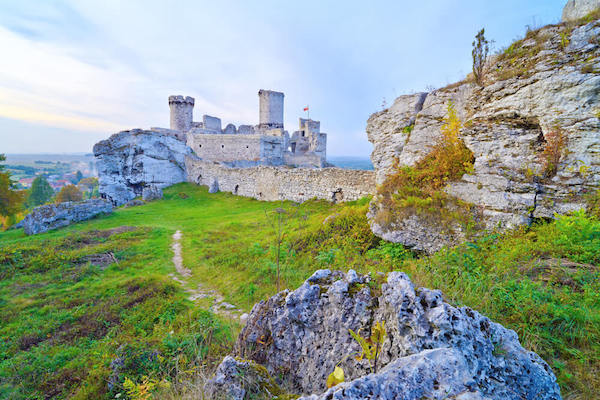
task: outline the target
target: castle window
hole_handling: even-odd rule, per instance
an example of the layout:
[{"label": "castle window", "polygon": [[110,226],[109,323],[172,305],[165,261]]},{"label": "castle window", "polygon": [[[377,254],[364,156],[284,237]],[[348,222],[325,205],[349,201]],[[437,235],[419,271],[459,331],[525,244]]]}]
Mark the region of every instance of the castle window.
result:
[{"label": "castle window", "polygon": [[224,145],[221,145],[222,148],[224,148]]},{"label": "castle window", "polygon": [[247,150],[249,147],[247,144],[246,146]]}]

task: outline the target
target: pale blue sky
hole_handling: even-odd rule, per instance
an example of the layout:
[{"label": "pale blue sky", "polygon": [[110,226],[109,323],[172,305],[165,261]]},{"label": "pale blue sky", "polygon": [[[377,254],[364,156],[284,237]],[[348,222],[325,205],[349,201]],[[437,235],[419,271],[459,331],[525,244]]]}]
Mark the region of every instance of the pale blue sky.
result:
[{"label": "pale blue sky", "polygon": [[526,27],[558,22],[566,0],[510,0],[334,1],[226,1],[164,1],[0,0],[0,153],[71,152],[90,152],[94,143],[120,130],[137,127],[168,126],[168,94],[190,95],[196,98],[194,114],[196,121],[205,113],[221,117],[224,123],[258,123],[258,92],[260,88],[285,91],[285,129],[294,130],[304,105],[310,104],[312,118],[320,120],[322,129],[329,134],[328,154],[368,156],[372,148],[366,139],[365,124],[370,114],[381,109],[384,97],[389,105],[396,96],[447,84],[464,77],[471,69],[471,41],[481,26],[499,49],[525,34]]}]

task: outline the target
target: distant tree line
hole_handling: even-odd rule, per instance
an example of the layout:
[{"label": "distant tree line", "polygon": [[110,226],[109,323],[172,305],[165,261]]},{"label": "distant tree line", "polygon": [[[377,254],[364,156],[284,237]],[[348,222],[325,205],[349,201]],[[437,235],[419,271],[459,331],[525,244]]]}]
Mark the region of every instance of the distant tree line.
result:
[{"label": "distant tree line", "polygon": [[[83,178],[82,172],[78,170],[71,182],[74,184],[63,186],[56,196],[54,190],[44,175],[39,175],[33,181],[30,190],[21,190],[17,188],[16,184],[12,182],[10,171],[8,171],[6,165],[0,164],[0,227],[6,228],[12,225],[35,207],[46,204],[54,200],[57,203],[69,201],[79,201],[92,198],[99,196],[98,189],[98,179],[93,177],[87,178]],[[0,163],[6,160],[4,155],[0,153]],[[12,168],[22,170],[24,168]]]}]

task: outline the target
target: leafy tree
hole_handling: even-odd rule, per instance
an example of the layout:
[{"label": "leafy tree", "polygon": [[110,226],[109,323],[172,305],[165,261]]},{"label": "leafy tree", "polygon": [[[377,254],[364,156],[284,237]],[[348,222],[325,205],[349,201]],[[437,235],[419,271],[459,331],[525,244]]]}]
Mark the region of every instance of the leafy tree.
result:
[{"label": "leafy tree", "polygon": [[98,197],[98,178],[94,177],[87,177],[89,178],[84,178],[78,183],[78,187],[83,193],[84,198],[90,199],[94,197]]},{"label": "leafy tree", "polygon": [[[5,216],[12,216],[20,210],[24,199],[24,192],[14,190],[14,185],[11,180],[9,172],[3,172],[4,166],[0,164],[0,215]],[[5,161],[5,156],[0,153],[0,162]]]},{"label": "leafy tree", "polygon": [[76,183],[78,183],[83,179],[83,175],[81,171],[78,170],[76,174]]},{"label": "leafy tree", "polygon": [[483,86],[483,82],[485,75],[485,67],[489,52],[489,41],[485,37],[485,30],[481,29],[475,38],[472,44],[473,46],[472,54],[473,62],[473,72],[475,80],[478,85]]},{"label": "leafy tree", "polygon": [[59,203],[71,201],[81,201],[83,198],[81,191],[74,185],[67,185],[62,188],[58,194],[56,198],[56,202]]},{"label": "leafy tree", "polygon": [[39,176],[34,179],[32,184],[31,191],[28,198],[27,203],[28,207],[35,207],[44,204],[50,200],[53,196],[54,192],[52,188],[44,176]]}]

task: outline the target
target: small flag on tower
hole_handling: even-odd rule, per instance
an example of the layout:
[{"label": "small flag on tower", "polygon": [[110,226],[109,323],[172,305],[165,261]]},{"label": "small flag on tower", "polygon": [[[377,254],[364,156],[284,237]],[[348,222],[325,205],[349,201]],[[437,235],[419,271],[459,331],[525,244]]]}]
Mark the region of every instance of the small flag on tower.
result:
[{"label": "small flag on tower", "polygon": [[308,105],[304,107],[303,111],[308,111],[309,110],[309,106]]}]

